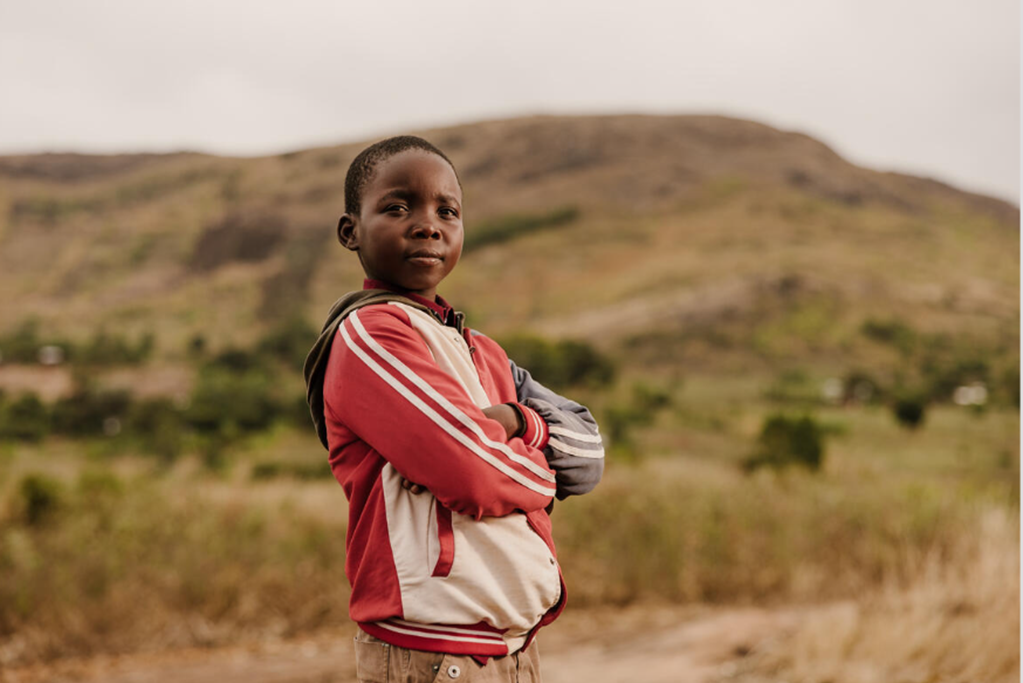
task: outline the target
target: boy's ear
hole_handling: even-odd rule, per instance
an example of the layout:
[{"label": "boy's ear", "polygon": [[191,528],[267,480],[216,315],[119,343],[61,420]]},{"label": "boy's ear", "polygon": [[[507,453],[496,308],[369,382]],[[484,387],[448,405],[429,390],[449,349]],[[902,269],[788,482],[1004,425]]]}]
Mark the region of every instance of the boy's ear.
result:
[{"label": "boy's ear", "polygon": [[358,251],[358,238],[356,230],[355,219],[349,213],[345,213],[340,217],[337,228],[337,235],[339,243],[346,248],[352,251]]}]

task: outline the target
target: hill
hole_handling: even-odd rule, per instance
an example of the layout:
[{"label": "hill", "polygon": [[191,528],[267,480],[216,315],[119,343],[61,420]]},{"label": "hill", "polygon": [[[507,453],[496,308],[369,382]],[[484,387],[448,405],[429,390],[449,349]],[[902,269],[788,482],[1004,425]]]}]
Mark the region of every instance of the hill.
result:
[{"label": "hill", "polygon": [[[924,179],[856,167],[813,138],[748,121],[708,116],[612,116],[608,117],[531,117],[419,132],[451,155],[465,186],[468,253],[443,291],[480,328],[501,336],[526,330],[554,336],[581,337],[649,361],[752,362],[805,356],[858,358],[879,352],[856,341],[865,324],[897,320],[915,333],[968,336],[1006,349],[1018,343],[1019,210],[1011,205]],[[154,332],[158,356],[178,358],[192,337],[201,333],[213,347],[250,340],[294,312],[316,323],[333,299],[362,281],[357,262],[332,239],[347,166],[364,142],[249,159],[193,154],[101,156],[54,154],[0,158],[0,334],[33,319],[48,332],[81,339],[100,328],[134,334]]]}]

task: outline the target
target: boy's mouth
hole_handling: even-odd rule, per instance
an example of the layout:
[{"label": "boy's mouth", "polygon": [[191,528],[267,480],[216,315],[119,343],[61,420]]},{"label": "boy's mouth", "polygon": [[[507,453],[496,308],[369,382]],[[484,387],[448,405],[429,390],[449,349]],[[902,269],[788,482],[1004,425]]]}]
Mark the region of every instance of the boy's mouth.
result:
[{"label": "boy's mouth", "polygon": [[417,265],[430,266],[438,264],[443,260],[443,256],[437,252],[423,250],[425,251],[417,251],[412,253],[407,256],[407,260]]}]

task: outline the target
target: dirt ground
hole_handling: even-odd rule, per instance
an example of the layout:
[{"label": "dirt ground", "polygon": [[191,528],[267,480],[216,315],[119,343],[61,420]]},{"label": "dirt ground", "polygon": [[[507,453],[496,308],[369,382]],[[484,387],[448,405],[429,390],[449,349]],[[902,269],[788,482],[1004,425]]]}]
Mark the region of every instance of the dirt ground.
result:
[{"label": "dirt ground", "polygon": [[[793,630],[800,621],[800,611],[747,608],[667,607],[631,607],[624,609],[570,610],[538,638],[544,683],[612,683],[640,681],[647,683],[708,683],[725,680],[764,680],[746,675],[757,652]],[[293,640],[278,640],[224,648],[192,649],[125,656],[106,656],[0,671],[2,683],[80,682],[85,683],[148,683],[167,682],[210,683],[352,683],[356,682],[351,641],[355,627],[320,632]]]}]

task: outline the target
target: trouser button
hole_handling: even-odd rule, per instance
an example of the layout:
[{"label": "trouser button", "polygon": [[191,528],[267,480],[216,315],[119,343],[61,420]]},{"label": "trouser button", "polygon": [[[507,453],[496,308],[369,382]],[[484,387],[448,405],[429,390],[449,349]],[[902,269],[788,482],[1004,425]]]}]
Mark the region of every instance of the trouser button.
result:
[{"label": "trouser button", "polygon": [[460,667],[456,665],[452,665],[448,667],[447,672],[448,676],[452,679],[456,679],[460,677],[461,671]]}]

